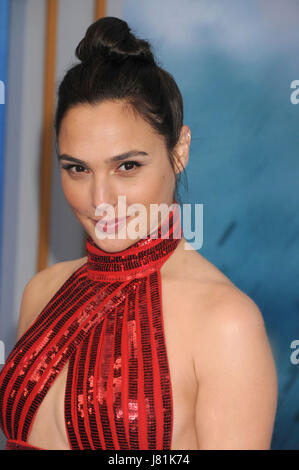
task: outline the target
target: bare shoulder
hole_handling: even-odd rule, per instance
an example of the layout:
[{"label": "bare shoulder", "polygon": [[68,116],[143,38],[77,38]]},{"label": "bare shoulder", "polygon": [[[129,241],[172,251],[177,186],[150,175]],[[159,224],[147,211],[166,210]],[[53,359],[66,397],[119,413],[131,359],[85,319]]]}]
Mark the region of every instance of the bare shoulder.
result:
[{"label": "bare shoulder", "polygon": [[262,313],[255,302],[235,285],[215,266],[194,250],[180,250],[166,268],[166,277],[167,305],[171,307],[171,321],[175,324],[174,331],[179,331],[176,341],[183,339],[183,351],[188,354],[192,368],[190,384],[196,383],[197,391],[195,421],[199,445],[199,449],[269,449],[277,406],[278,390],[278,380],[275,362]]},{"label": "bare shoulder", "polygon": [[233,340],[237,348],[239,342],[244,344],[244,335],[250,342],[250,333],[253,346],[254,341],[259,339],[265,348],[268,348],[267,338],[263,316],[258,306],[247,294],[242,291],[225,275],[214,265],[185,242],[186,250],[181,243],[180,251],[172,262],[167,274],[168,296],[172,301],[173,312],[175,307],[179,313],[176,322],[182,322],[182,328],[186,329],[186,334],[189,338],[192,356],[196,358],[198,372],[202,372],[208,362],[205,358],[218,348],[211,348],[212,343],[225,349]]},{"label": "bare shoulder", "polygon": [[33,322],[37,316],[47,304],[52,297],[68,278],[82,265],[87,261],[87,257],[83,257],[75,260],[58,262],[40,271],[29,280],[25,286],[22,297],[19,317],[17,337],[20,338]]},{"label": "bare shoulder", "polygon": [[242,294],[240,290],[235,286],[231,280],[214,265],[192,247],[184,238],[179,245],[175,252],[175,256],[170,257],[161,270],[162,275],[173,288],[173,295],[177,296],[177,300],[181,299],[191,307],[190,313],[193,311],[192,306],[202,306],[206,308],[208,304],[211,306],[220,300],[224,294],[228,296],[232,295]]},{"label": "bare shoulder", "polygon": [[[230,306],[241,306],[253,312],[258,313],[259,309],[252,299],[242,291],[222,272],[213,264],[197,251],[193,249],[189,243],[183,239],[176,256],[172,260],[172,264],[169,263],[165,271],[167,280],[181,288],[177,289],[178,295],[183,294],[182,298],[184,302],[190,297],[190,304],[195,308],[191,309],[198,313],[197,306],[209,306],[210,318],[214,310],[214,317],[218,311],[218,317],[223,311],[223,317],[226,317]],[[224,312],[223,308],[224,306],[228,307]]]}]

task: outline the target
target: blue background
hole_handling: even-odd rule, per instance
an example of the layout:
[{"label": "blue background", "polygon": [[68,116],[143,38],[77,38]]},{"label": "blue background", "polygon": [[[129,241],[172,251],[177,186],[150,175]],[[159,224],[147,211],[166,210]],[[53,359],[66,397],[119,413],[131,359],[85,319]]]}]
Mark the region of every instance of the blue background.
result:
[{"label": "blue background", "polygon": [[291,103],[291,81],[299,79],[299,2],[294,0],[225,0],[187,0],[152,0],[146,3],[135,0],[124,0],[123,17],[136,34],[149,40],[161,65],[175,77],[183,96],[185,116],[184,123],[190,125],[192,137],[190,159],[187,168],[189,191],[181,190],[182,202],[203,203],[203,245],[200,252],[227,275],[236,285],[254,300],[262,312],[277,368],[279,385],[278,406],[271,449],[299,449],[299,364],[292,364],[290,343],[299,337],[299,261],[298,238],[299,234],[298,191],[299,161],[298,155],[299,125],[299,106]]}]

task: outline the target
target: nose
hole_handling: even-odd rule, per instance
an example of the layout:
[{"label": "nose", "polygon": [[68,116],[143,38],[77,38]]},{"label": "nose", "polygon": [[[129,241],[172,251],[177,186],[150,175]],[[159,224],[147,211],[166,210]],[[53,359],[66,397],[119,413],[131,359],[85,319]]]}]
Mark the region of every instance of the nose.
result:
[{"label": "nose", "polygon": [[98,217],[105,214],[99,212],[99,207],[102,211],[110,206],[115,207],[117,200],[117,194],[115,190],[112,185],[112,183],[107,175],[102,175],[100,176],[95,176],[92,183],[91,188],[91,196],[93,208],[93,216]]}]

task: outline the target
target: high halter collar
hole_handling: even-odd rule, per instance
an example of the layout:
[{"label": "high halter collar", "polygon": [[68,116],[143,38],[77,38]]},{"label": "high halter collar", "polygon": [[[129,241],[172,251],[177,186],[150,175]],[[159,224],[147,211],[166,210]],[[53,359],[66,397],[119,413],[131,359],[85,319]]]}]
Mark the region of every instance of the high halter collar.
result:
[{"label": "high halter collar", "polygon": [[153,232],[145,238],[139,240],[128,248],[124,250],[112,253],[107,252],[98,247],[89,235],[86,241],[87,261],[87,274],[90,279],[95,280],[113,281],[116,280],[129,280],[135,278],[142,277],[160,268],[163,264],[176,248],[182,236],[182,233],[179,204],[175,203],[172,210],[159,226],[155,237],[152,236]]}]

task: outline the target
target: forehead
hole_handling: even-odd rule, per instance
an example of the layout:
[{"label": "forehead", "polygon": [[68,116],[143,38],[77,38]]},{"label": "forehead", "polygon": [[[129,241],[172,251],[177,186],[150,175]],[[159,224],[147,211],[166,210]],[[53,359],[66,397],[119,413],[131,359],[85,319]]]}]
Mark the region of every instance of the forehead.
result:
[{"label": "forehead", "polygon": [[90,142],[102,141],[102,144],[124,139],[128,142],[145,142],[162,141],[163,137],[156,133],[152,126],[148,123],[125,101],[117,100],[119,101],[106,101],[96,104],[80,104],[69,109],[62,120],[59,136],[60,143],[65,143],[69,142],[78,143],[88,140]]}]

